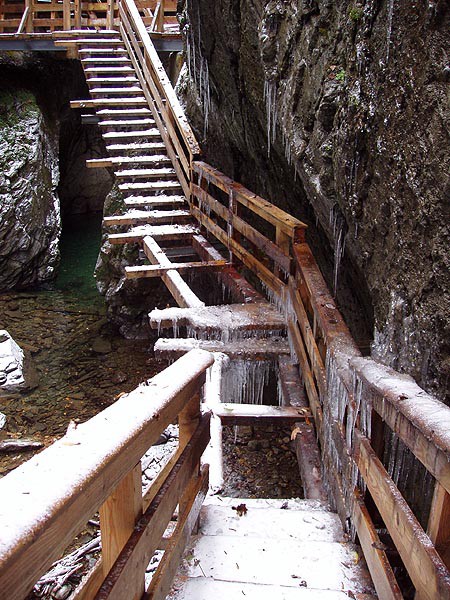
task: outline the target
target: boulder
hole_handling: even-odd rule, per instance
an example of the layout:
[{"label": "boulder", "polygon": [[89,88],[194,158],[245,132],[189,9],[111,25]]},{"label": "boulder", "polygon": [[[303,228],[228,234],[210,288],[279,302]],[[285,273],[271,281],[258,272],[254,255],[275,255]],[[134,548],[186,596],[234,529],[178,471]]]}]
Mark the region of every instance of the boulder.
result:
[{"label": "boulder", "polygon": [[25,353],[6,330],[0,330],[0,390],[7,393],[12,392],[28,390],[37,386],[37,378],[36,373]]}]

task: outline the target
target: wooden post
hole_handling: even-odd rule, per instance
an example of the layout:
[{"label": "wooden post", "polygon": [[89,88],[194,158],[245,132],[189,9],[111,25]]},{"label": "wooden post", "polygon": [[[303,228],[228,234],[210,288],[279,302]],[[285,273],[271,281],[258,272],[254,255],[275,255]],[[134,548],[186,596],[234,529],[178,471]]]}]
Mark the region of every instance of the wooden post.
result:
[{"label": "wooden post", "polygon": [[[142,477],[140,461],[121,481],[113,493],[100,508],[100,519],[102,546],[102,556],[103,576],[107,575],[133,531],[137,520],[142,515]],[[141,578],[138,574],[130,582],[129,596],[130,600],[140,598],[144,592],[145,581],[143,572]]]},{"label": "wooden post", "polygon": [[164,32],[164,27],[165,15],[164,13],[165,9],[164,4],[164,0],[160,0],[158,4],[158,6],[156,10],[157,17],[156,18],[156,31],[162,33]]},{"label": "wooden post", "polygon": [[[276,231],[276,243],[278,247],[282,250],[284,254],[289,255],[290,251],[290,237],[279,228],[277,226]],[[279,267],[275,267],[274,273],[276,277],[281,279],[283,274]]]},{"label": "wooden post", "polygon": [[[190,440],[193,434],[197,428],[200,421],[201,412],[200,411],[200,394],[196,393],[186,405],[184,409],[180,412],[178,417],[179,429],[179,445],[182,450]],[[179,512],[181,515],[188,505],[188,498],[186,498],[186,494],[184,494],[179,503]],[[197,477],[200,472],[200,461],[194,475]]]},{"label": "wooden post", "polygon": [[33,0],[25,0],[25,9],[28,8],[28,12],[27,17],[25,29],[27,33],[32,33],[33,31],[33,19],[34,15],[33,8]]},{"label": "wooden post", "polygon": [[434,544],[436,549],[446,566],[450,571],[450,495],[439,482],[436,482],[434,494],[430,514],[427,533]]},{"label": "wooden post", "polygon": [[106,19],[106,29],[112,30],[114,27],[114,0],[108,0],[107,12]]},{"label": "wooden post", "polygon": [[75,29],[81,29],[81,0],[75,0],[74,15],[74,23]]},{"label": "wooden post", "polygon": [[63,30],[68,32],[71,28],[71,24],[70,5],[70,0],[63,0]]}]

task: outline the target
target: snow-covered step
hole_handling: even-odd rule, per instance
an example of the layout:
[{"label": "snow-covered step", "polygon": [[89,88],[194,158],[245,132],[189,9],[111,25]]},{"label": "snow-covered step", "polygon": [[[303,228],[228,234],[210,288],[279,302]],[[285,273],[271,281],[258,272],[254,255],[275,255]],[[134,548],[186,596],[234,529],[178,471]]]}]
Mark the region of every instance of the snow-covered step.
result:
[{"label": "snow-covered step", "polygon": [[205,340],[201,340],[194,338],[159,338],[155,344],[154,349],[155,355],[165,359],[175,359],[185,354],[193,349],[203,349],[212,352],[225,354],[231,358],[242,360],[246,359],[251,360],[275,360],[280,356],[290,356],[290,350],[289,343],[285,337],[273,337],[267,338],[256,338],[244,339],[239,341]]},{"label": "snow-covered step", "polygon": [[173,207],[181,205],[187,205],[186,197],[179,195],[158,195],[156,196],[130,196],[124,200],[126,206],[137,208],[148,207],[152,208],[163,207]]},{"label": "snow-covered step", "polygon": [[[64,40],[63,45],[74,44],[80,46],[89,46],[94,45],[99,47],[106,46],[104,47],[117,46],[124,46],[123,40],[119,37],[97,37],[92,36],[88,37],[68,39]],[[61,45],[62,42],[59,40],[55,40],[55,45]]]},{"label": "snow-covered step", "polygon": [[163,168],[155,168],[151,169],[147,168],[137,169],[123,169],[115,172],[116,177],[119,179],[138,179],[142,178],[155,179],[171,179],[176,176],[176,171],[172,168]]},{"label": "snow-covered step", "polygon": [[275,309],[273,305],[266,303],[250,304],[232,304],[206,307],[200,310],[196,309],[173,307],[162,309],[154,309],[149,315],[151,327],[159,330],[170,328],[176,323],[177,327],[185,326],[196,332],[226,332],[231,340],[233,332],[241,332],[245,331],[257,333],[270,332],[274,335],[283,334],[286,330],[286,324],[285,317]]},{"label": "snow-covered step", "polygon": [[101,55],[110,54],[114,55],[118,54],[122,54],[127,55],[127,51],[125,47],[104,48],[94,47],[82,47],[78,49],[78,53],[85,54],[103,54]]},{"label": "snow-covered step", "polygon": [[104,217],[103,222],[105,226],[127,225],[146,224],[154,225],[159,224],[185,223],[193,219],[189,211],[185,210],[156,210],[144,211],[135,209],[137,210],[131,210],[124,214],[115,216]]},{"label": "snow-covered step", "polygon": [[124,74],[128,73],[130,74],[134,73],[134,68],[127,66],[99,66],[97,67],[88,67],[84,69],[85,75],[95,75],[103,73],[104,74]]},{"label": "snow-covered step", "polygon": [[118,84],[133,85],[138,83],[138,79],[133,76],[119,76],[115,77],[91,77],[87,78],[88,85],[92,85],[109,84],[114,85]]},{"label": "snow-covered step", "polygon": [[181,192],[182,188],[181,184],[177,181],[146,181],[148,182],[124,183],[119,185],[119,190],[127,192],[134,192],[132,191],[143,192],[156,193],[160,191]]},{"label": "snow-covered step", "polygon": [[131,117],[141,117],[145,118],[147,117],[152,118],[152,111],[148,108],[126,108],[118,109],[105,109],[97,110],[96,113],[100,118],[104,118],[127,119]]},{"label": "snow-covered step", "polygon": [[162,141],[157,142],[149,142],[141,143],[135,142],[127,144],[120,143],[116,144],[111,144],[106,146],[108,153],[113,154],[117,152],[122,153],[126,151],[130,155],[135,152],[138,153],[145,151],[151,153],[149,152],[159,153],[165,151],[165,146]]},{"label": "snow-covered step", "polygon": [[117,119],[101,120],[98,125],[105,128],[110,127],[114,128],[115,127],[123,128],[121,127],[128,127],[144,128],[155,125],[155,121],[150,118],[141,118],[137,117],[136,119]]},{"label": "snow-covered step", "polygon": [[114,57],[96,57],[82,58],[81,62],[83,66],[90,65],[88,66],[99,65],[110,65],[124,66],[132,64],[132,60],[124,56],[116,56],[118,57],[112,56]]},{"label": "snow-covered step", "polygon": [[130,86],[128,87],[125,86],[121,87],[116,87],[118,88],[110,87],[96,87],[89,90],[92,95],[117,95],[115,94],[122,95],[139,95],[139,93],[143,93],[141,88],[137,86]]},{"label": "snow-covered step", "polygon": [[156,127],[151,129],[142,130],[136,131],[113,131],[102,133],[103,138],[106,140],[120,139],[149,138],[156,138],[160,137],[160,132]]},{"label": "snow-covered step", "polygon": [[151,237],[155,240],[168,240],[166,241],[189,239],[200,231],[196,225],[175,225],[147,225],[134,227],[125,233],[116,234],[112,234],[108,236],[110,243],[116,245],[128,243],[133,243],[141,241],[146,237]]},{"label": "snow-covered step", "polygon": [[320,507],[310,509],[307,502],[302,508],[301,501],[291,509],[292,501],[286,501],[282,506],[274,507],[271,500],[264,500],[258,504],[249,499],[229,498],[210,496],[200,511],[200,532],[191,539],[176,577],[172,591],[166,598],[173,600],[209,600],[213,598],[264,600],[344,600],[350,597],[367,600],[375,597],[375,592],[359,547],[347,541],[336,515]]},{"label": "snow-covered step", "polygon": [[88,168],[101,168],[110,167],[118,165],[134,165],[136,166],[141,165],[157,167],[163,167],[161,166],[171,165],[171,161],[168,156],[160,154],[156,154],[152,155],[126,156],[111,157],[96,159],[89,159],[85,162]]},{"label": "snow-covered step", "polygon": [[148,106],[147,100],[144,95],[122,98],[104,98],[86,99],[70,101],[70,107],[76,109],[87,109],[101,107],[125,107]]}]

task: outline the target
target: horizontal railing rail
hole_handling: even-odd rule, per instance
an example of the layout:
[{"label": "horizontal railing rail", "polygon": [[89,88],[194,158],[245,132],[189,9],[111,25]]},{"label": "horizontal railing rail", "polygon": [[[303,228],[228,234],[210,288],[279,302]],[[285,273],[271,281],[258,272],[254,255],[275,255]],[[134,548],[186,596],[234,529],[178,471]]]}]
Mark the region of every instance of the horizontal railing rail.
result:
[{"label": "horizontal railing rail", "polygon": [[[212,354],[197,350],[189,353],[168,368],[85,423],[78,426],[48,448],[0,480],[0,595],[8,600],[23,599],[40,577],[59,556],[99,509],[102,546],[102,558],[84,580],[77,594],[76,598],[141,597],[144,591],[145,569],[157,548],[175,509],[179,505],[178,525],[169,542],[173,555],[166,551],[150,586],[160,591],[153,597],[164,598],[171,584],[170,574],[174,572],[173,560],[177,561],[188,523],[192,526],[207,489],[207,469],[199,472],[200,458],[209,440],[209,413],[201,416],[199,391],[204,383],[206,370],[213,362]],[[140,461],[150,446],[157,441],[164,428],[179,418],[179,447],[147,492],[142,496],[142,471]]]},{"label": "horizontal railing rail", "polygon": [[304,239],[306,225],[262,198],[254,194],[216,169],[203,162],[197,161],[192,163],[191,198],[191,211],[195,218],[230,251],[232,255],[258,276],[268,289],[282,299],[286,280],[291,268],[291,244]]}]

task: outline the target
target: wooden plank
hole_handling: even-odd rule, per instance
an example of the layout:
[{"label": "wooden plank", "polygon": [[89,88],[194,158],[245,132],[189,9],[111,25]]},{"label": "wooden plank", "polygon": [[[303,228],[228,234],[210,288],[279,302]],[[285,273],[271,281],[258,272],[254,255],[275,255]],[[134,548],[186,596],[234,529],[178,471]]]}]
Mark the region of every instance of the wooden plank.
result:
[{"label": "wooden plank", "polygon": [[147,101],[143,95],[142,97],[116,98],[110,98],[104,99],[104,98],[77,100],[70,101],[70,106],[72,109],[89,108],[94,108],[98,106],[121,106],[125,105],[130,106],[147,105]]},{"label": "wooden plank", "polygon": [[107,227],[121,225],[130,225],[141,224],[156,225],[186,223],[192,222],[192,218],[189,212],[185,210],[176,209],[170,210],[138,210],[131,210],[127,213],[110,217],[104,217],[103,221],[103,225]]},{"label": "wooden plank", "polygon": [[190,239],[193,234],[198,233],[198,228],[188,225],[157,225],[155,226],[149,225],[147,226],[140,226],[130,229],[128,232],[119,234],[112,234],[108,236],[108,239],[111,244],[119,244],[134,243],[142,241],[146,237],[151,237],[155,240],[164,240],[166,241]]},{"label": "wooden plank", "polygon": [[136,525],[135,530],[96,596],[96,600],[111,600],[128,598],[127,588],[130,581],[138,573],[143,573],[151,557],[154,553],[164,532],[183,493],[197,468],[198,463],[209,441],[209,426],[210,414],[205,414],[202,418],[200,424],[178,460],[160,491]]},{"label": "wooden plank", "polygon": [[[201,307],[206,306],[194,293],[176,270],[168,270],[162,277],[163,281],[179,306],[188,308]],[[144,238],[143,243],[144,252],[151,263],[163,266],[171,266],[171,262],[157,243],[154,238],[149,236]]]},{"label": "wooden plank", "polygon": [[300,365],[301,370],[310,406],[311,406],[314,416],[319,435],[321,434],[322,426],[322,416],[321,405],[315,382],[309,365],[303,340],[296,324],[289,320],[288,325],[288,329],[291,341]]},{"label": "wooden plank", "polygon": [[18,34],[22,33],[22,32],[27,24],[28,25],[29,16],[30,12],[30,5],[26,6],[24,11],[18,28],[16,32]]},{"label": "wooden plank", "polygon": [[206,349],[210,352],[220,352],[226,354],[231,358],[257,360],[265,360],[276,359],[280,355],[290,355],[290,349],[286,339],[273,337],[269,339],[249,339],[236,342],[224,342],[216,340],[200,340],[192,338],[187,338],[169,339],[159,338],[155,344],[154,350],[157,355],[162,357],[173,358],[184,354],[194,348],[201,348]]},{"label": "wooden plank", "polygon": [[82,579],[80,583],[74,591],[71,600],[91,600],[95,595],[99,589],[104,579],[101,557]]},{"label": "wooden plank", "polygon": [[[261,250],[279,266],[280,266],[283,272],[289,272],[290,269],[291,257],[282,251],[279,247],[258,231],[239,217],[230,212],[228,208],[224,206],[204,190],[192,183],[191,188],[193,193],[201,202],[200,206],[206,204],[218,215],[231,225],[235,229]],[[205,212],[202,206],[201,212]]]},{"label": "wooden plank", "polygon": [[[102,545],[102,567],[104,576],[106,576],[133,532],[136,522],[142,515],[142,475],[140,461],[122,480],[100,509],[100,525]],[[129,583],[129,599],[138,600],[144,592],[144,573],[141,577],[137,576]]]},{"label": "wooden plank", "polygon": [[208,270],[217,270],[228,264],[224,259],[223,261],[207,262],[172,263],[170,267],[168,266],[164,267],[160,265],[146,265],[125,267],[125,271],[127,278],[135,279],[136,278],[151,278],[160,277],[168,272],[168,270],[175,270],[179,272],[188,272]]},{"label": "wooden plank", "polygon": [[308,226],[266,200],[253,193],[240,184],[229,178],[218,170],[203,162],[195,161],[192,166],[194,172],[228,194],[233,190],[236,200],[291,237],[294,241],[301,241]]},{"label": "wooden plank", "polygon": [[309,362],[315,377],[319,394],[322,398],[326,395],[327,389],[325,367],[314,337],[300,294],[296,288],[294,283],[294,279],[290,276],[289,283],[289,291],[291,300],[297,319],[298,324],[302,333],[304,344],[308,352]]},{"label": "wooden plank", "polygon": [[157,569],[152,578],[149,588],[143,597],[143,600],[165,600],[170,590],[174,578],[180,563],[182,556],[198,518],[202,504],[207,493],[209,481],[207,464],[202,469],[201,475],[191,483],[187,491],[187,500],[185,508],[179,515],[176,528],[166,546],[164,555]]},{"label": "wooden plank", "polygon": [[438,598],[442,600],[450,599],[450,574],[437,553],[430,539],[425,533],[403,497],[370,446],[370,441],[355,430],[355,434],[358,444],[356,454],[356,460],[360,471],[397,549],[418,593],[424,598],[431,600]]},{"label": "wooden plank", "polygon": [[359,490],[355,490],[352,506],[352,521],[356,529],[358,535],[358,539],[361,546],[376,590],[379,598],[385,600],[403,600],[403,595],[401,592],[389,562],[371,518]]},{"label": "wooden plank", "polygon": [[191,206],[191,211],[194,217],[220,241],[235,254],[238,259],[240,260],[258,276],[263,282],[268,287],[277,295],[281,297],[285,286],[269,269],[254,257],[234,240],[228,237],[227,233],[220,228],[214,221],[202,213],[198,208]]},{"label": "wooden plank", "polygon": [[130,470],[130,464],[136,464],[151,445],[156,442],[162,430],[174,420],[182,408],[205,381],[205,369],[213,363],[213,358],[209,353],[197,352],[181,359],[135,391],[122,397],[115,403],[56,442],[51,446],[0,480],[0,497],[9,499],[8,503],[2,502],[0,506],[0,589],[7,600],[19,600],[25,597],[34,584],[62,552]]},{"label": "wooden plank", "polygon": [[312,419],[312,412],[307,408],[257,405],[226,403],[222,403],[213,407],[213,411],[221,420],[223,425],[252,425],[254,426],[266,424],[292,423],[307,418]]}]

